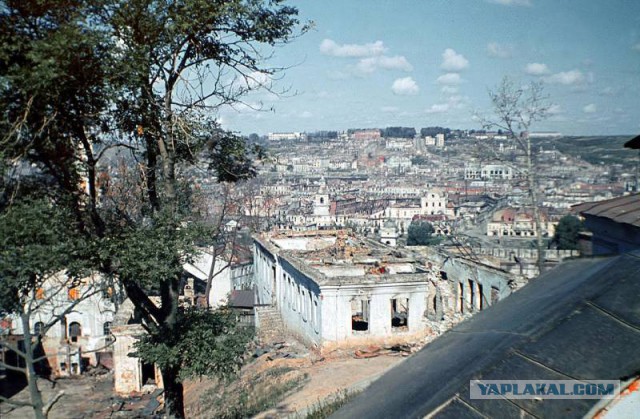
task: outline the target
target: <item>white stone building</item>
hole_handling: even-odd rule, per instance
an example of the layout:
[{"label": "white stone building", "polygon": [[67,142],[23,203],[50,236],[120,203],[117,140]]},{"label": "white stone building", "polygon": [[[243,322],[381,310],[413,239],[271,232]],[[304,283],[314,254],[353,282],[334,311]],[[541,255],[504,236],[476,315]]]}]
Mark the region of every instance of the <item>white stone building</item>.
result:
[{"label": "white stone building", "polygon": [[277,309],[287,329],[309,345],[322,348],[375,342],[387,343],[419,339],[431,330],[431,321],[440,321],[454,315],[479,311],[511,293],[511,276],[505,272],[471,261],[463,261],[450,255],[433,256],[433,262],[418,261],[415,257],[340,230],[336,231],[289,232],[254,236],[254,279],[257,304]]},{"label": "white stone building", "polygon": [[[97,274],[78,280],[72,280],[62,271],[45,281],[36,292],[36,298],[30,303],[33,310],[30,320],[30,330],[33,335],[42,334],[41,341],[51,373],[55,376],[64,376],[80,374],[87,365],[97,365],[99,355],[95,355],[109,350],[111,328],[118,305],[123,299],[123,294],[119,287],[107,284],[105,279]],[[17,315],[12,315],[10,334],[23,336],[24,330]],[[45,330],[56,318],[61,319]]]}]

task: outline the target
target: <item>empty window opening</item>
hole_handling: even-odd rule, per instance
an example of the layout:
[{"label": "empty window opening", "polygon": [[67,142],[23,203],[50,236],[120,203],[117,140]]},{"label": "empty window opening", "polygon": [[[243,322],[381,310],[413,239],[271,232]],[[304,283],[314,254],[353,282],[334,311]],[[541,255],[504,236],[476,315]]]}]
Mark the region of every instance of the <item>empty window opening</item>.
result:
[{"label": "empty window opening", "polygon": [[351,302],[351,309],[352,313],[351,317],[352,321],[352,331],[369,331],[369,300],[355,300]]},{"label": "empty window opening", "polygon": [[103,333],[105,336],[109,336],[111,332],[111,328],[112,324],[111,322],[105,322],[103,325]]},{"label": "empty window opening", "polygon": [[142,363],[142,385],[151,384],[156,384],[155,369],[153,364],[146,363]]},{"label": "empty window opening", "polygon": [[468,281],[469,291],[469,306],[473,311],[476,307],[476,297],[475,284],[473,280],[469,279]]},{"label": "empty window opening", "polygon": [[69,337],[72,343],[73,342],[77,342],[79,337],[82,335],[81,325],[77,322],[71,322],[69,326]]},{"label": "empty window opening", "polygon": [[39,336],[37,335],[41,336],[44,335],[44,323],[42,322],[36,322],[34,326],[34,335]]},{"label": "empty window opening", "polygon": [[478,284],[478,291],[479,307],[478,305],[479,310],[483,310],[484,308],[484,302],[483,285],[479,283]]},{"label": "empty window opening", "polygon": [[392,328],[408,328],[408,324],[409,304],[408,298],[398,298],[394,299],[391,299],[391,324]]}]

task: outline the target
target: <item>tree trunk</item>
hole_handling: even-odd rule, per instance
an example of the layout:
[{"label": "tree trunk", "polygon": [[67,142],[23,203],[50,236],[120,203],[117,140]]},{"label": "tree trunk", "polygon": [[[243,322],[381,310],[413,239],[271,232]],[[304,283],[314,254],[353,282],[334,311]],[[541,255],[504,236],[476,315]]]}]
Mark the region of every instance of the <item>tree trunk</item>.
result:
[{"label": "tree trunk", "polygon": [[536,264],[540,275],[544,272],[545,250],[543,245],[541,216],[539,207],[536,177],[534,170],[531,146],[531,142],[527,131],[525,140],[527,148],[526,152],[527,160],[527,180],[529,188],[529,194],[532,202],[534,223],[535,223],[537,258]]},{"label": "tree trunk", "polygon": [[184,400],[183,387],[182,383],[178,381],[178,371],[174,369],[168,369],[161,372],[163,381],[164,389],[165,411],[168,417],[173,418],[185,418],[184,409]]},{"label": "tree trunk", "polygon": [[43,419],[47,417],[43,412],[44,405],[41,392],[38,387],[37,379],[37,375],[35,371],[33,346],[28,314],[22,312],[21,317],[21,321],[23,329],[24,342],[25,346],[25,370],[30,398],[36,419]]}]

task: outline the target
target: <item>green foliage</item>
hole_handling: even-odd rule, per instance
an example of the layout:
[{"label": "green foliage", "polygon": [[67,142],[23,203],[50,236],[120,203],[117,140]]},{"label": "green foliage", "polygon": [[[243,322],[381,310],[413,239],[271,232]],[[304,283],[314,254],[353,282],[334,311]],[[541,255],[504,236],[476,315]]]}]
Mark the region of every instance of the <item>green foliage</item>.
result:
[{"label": "green foliage", "polygon": [[412,221],[408,229],[407,246],[416,246],[433,245],[437,244],[441,241],[438,237],[434,237],[433,234],[435,230],[431,223],[424,221]]},{"label": "green foliage", "polygon": [[286,367],[275,367],[251,376],[246,376],[231,382],[218,382],[217,386],[210,391],[206,392],[201,399],[202,410],[195,414],[199,417],[207,417],[219,419],[229,419],[253,417],[258,414],[276,406],[290,393],[301,386],[303,382],[307,379],[307,375],[294,368]]},{"label": "green foliage", "polygon": [[[223,320],[224,316],[178,311],[179,286],[182,262],[193,256],[195,244],[212,240],[220,233],[201,231],[194,203],[194,194],[183,175],[204,158],[219,181],[235,181],[255,176],[254,161],[263,157],[262,149],[248,146],[242,138],[221,130],[215,119],[220,106],[236,103],[245,93],[261,87],[259,81],[283,70],[265,65],[272,47],[285,43],[308,28],[299,26],[296,7],[286,6],[282,0],[0,0],[0,151],[2,175],[18,161],[30,170],[23,176],[3,176],[0,204],[30,181],[52,198],[53,208],[64,202],[72,221],[59,224],[51,214],[29,215],[29,234],[23,234],[33,254],[7,243],[7,277],[15,278],[11,265],[21,257],[34,261],[29,271],[31,284],[43,270],[90,263],[94,269],[120,280],[147,325],[156,325],[140,354],[162,366],[169,414],[183,416],[182,395],[174,379],[210,371],[223,374],[236,368],[242,333]],[[98,175],[108,167],[101,159],[106,149],[115,147],[127,148],[136,162],[123,172],[110,171],[104,184]],[[63,225],[87,242],[85,253],[74,248],[58,261],[58,239],[64,236]],[[214,338],[191,326],[190,322],[226,326],[216,329]],[[158,308],[146,297],[159,292],[163,303]],[[20,217],[13,214],[10,228],[19,227]],[[3,289],[5,295],[15,295],[15,290]],[[43,248],[50,248],[50,255],[44,255]],[[34,247],[39,239],[43,247]]]},{"label": "green foliage", "polygon": [[81,268],[80,263],[84,251],[81,238],[76,236],[71,226],[71,215],[62,208],[52,205],[47,199],[26,197],[13,202],[4,208],[0,214],[0,312],[21,312],[24,299],[30,297],[47,277],[64,269],[72,271]]},{"label": "green foliage", "polygon": [[334,395],[334,396],[324,401],[320,401],[312,406],[305,417],[305,419],[324,419],[329,417],[343,406],[356,397],[361,392],[357,391],[352,391],[342,390]]},{"label": "green foliage", "polygon": [[246,348],[253,335],[253,329],[238,326],[235,315],[229,308],[224,307],[213,311],[207,311],[196,309],[182,309],[178,312],[177,327],[169,333],[162,327],[150,327],[149,334],[141,338],[136,344],[136,355],[149,363],[155,363],[164,371],[177,371],[180,381],[190,377],[207,376],[229,377],[237,372],[242,365]]},{"label": "green foliage", "polygon": [[579,233],[584,229],[581,220],[572,215],[567,215],[562,217],[556,227],[553,240],[557,245],[558,249],[567,250],[578,250]]}]

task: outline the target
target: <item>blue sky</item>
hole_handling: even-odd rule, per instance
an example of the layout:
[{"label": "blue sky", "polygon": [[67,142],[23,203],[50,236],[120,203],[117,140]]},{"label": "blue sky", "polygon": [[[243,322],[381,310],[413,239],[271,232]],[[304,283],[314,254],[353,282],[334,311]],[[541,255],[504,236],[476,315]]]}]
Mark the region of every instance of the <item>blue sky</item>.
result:
[{"label": "blue sky", "polygon": [[[491,110],[487,92],[507,76],[524,85],[533,80],[542,80],[552,103],[549,118],[534,125],[533,130],[555,130],[569,135],[640,134],[640,0],[297,0],[289,3],[299,8],[301,20],[314,20],[314,29],[291,43],[276,49],[269,64],[290,67],[271,86],[276,90],[288,90],[287,94],[278,96],[265,92],[255,92],[246,97],[246,104],[219,112],[224,127],[244,134],[293,131],[336,130],[359,127],[409,126],[417,128],[436,125],[454,128],[480,129],[481,125],[473,115],[486,114]],[[252,109],[261,105],[262,111]]]}]

